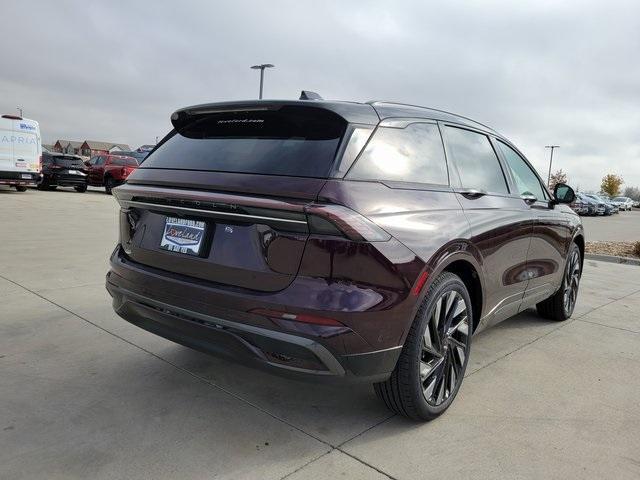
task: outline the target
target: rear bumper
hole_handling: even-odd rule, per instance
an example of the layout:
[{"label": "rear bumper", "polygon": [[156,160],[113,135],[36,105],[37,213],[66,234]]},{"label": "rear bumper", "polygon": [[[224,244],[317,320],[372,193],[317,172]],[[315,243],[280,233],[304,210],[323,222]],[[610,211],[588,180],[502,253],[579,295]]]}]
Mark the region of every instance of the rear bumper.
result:
[{"label": "rear bumper", "polygon": [[[324,382],[377,382],[387,379],[393,370],[401,351],[401,345],[381,350],[363,348],[365,342],[354,332],[347,328],[340,332],[323,332],[317,328],[302,333],[283,329],[266,319],[260,323],[244,312],[229,310],[218,305],[213,306],[215,314],[200,307],[194,308],[194,302],[187,299],[192,293],[185,288],[185,299],[167,293],[165,289],[156,293],[149,289],[150,285],[159,284],[149,275],[148,282],[139,282],[140,269],[136,272],[137,280],[132,282],[123,275],[123,268],[129,268],[122,262],[117,249],[112,258],[112,270],[107,274],[106,287],[113,298],[113,306],[116,313],[125,320],[145,330],[185,346],[213,355],[289,377]],[[358,345],[355,352],[349,352],[349,345]]]},{"label": "rear bumper", "polygon": [[[35,185],[39,182],[41,178],[41,174],[36,172],[27,172],[5,171],[0,171],[0,185],[22,185],[31,186]],[[27,176],[28,174],[29,178],[23,178],[23,175]]]},{"label": "rear bumper", "polygon": [[65,175],[54,174],[45,176],[44,180],[48,182],[49,184],[59,186],[67,187],[86,186],[87,184],[87,177],[85,176]]}]

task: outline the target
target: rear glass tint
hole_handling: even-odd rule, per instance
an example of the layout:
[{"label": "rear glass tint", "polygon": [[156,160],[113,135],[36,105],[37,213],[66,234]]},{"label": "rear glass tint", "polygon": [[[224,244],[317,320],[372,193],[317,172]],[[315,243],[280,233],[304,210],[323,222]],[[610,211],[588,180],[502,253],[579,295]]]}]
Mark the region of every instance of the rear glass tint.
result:
[{"label": "rear glass tint", "polygon": [[348,179],[365,180],[397,181],[428,184],[445,185],[449,184],[446,162],[443,145],[437,125],[428,123],[413,123],[404,128],[379,127],[363,152],[347,175]]},{"label": "rear glass tint", "polygon": [[54,163],[64,168],[75,167],[83,167],[84,165],[81,159],[76,158],[72,157],[54,157],[53,160]]},{"label": "rear glass tint", "polygon": [[506,180],[498,159],[489,140],[486,135],[463,129],[448,126],[444,128],[448,151],[456,163],[462,184],[464,188],[485,190],[490,193],[507,194],[508,190]]},{"label": "rear glass tint", "polygon": [[141,168],[165,168],[311,177],[327,177],[333,165],[337,149],[346,127],[346,122],[340,117],[323,109],[291,106],[274,111],[259,111],[229,112],[195,116],[193,120],[181,127],[179,132],[174,132],[142,163]]}]

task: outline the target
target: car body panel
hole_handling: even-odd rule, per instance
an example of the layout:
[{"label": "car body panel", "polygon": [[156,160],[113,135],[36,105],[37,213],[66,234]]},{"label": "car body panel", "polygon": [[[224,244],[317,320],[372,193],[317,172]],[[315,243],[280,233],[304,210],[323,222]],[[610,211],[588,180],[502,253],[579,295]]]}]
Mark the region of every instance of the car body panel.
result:
[{"label": "car body panel", "polygon": [[[380,380],[390,374],[416,313],[428,289],[441,272],[454,265],[472,268],[480,289],[477,332],[517,313],[556,292],[572,241],[583,234],[579,217],[567,206],[557,204],[542,183],[546,197],[531,204],[513,193],[469,195],[461,190],[455,162],[447,157],[450,186],[434,186],[405,181],[361,181],[345,178],[348,168],[334,168],[326,178],[162,168],[155,168],[148,158],[114,193],[120,204],[120,242],[112,256],[107,282],[117,313],[131,322],[169,339],[213,353],[217,340],[228,345],[222,350],[270,367],[323,376],[350,376]],[[354,125],[371,126],[417,118],[468,128],[508,143],[502,136],[476,121],[431,109],[382,103],[358,104],[334,102],[255,101],[200,105],[178,110],[171,119],[178,130],[192,116],[216,114],[230,110],[273,110],[292,105],[313,109],[327,109]],[[210,233],[202,255],[193,258],[159,249],[166,219],[174,214],[207,223]],[[335,207],[359,224],[334,223],[335,230],[317,231],[313,219],[324,207]],[[351,228],[371,228],[379,238],[359,239],[351,236]],[[174,133],[169,134],[150,155],[151,160]],[[514,192],[514,179],[505,173],[510,192]],[[224,331],[226,340],[214,338],[213,331]],[[497,154],[502,170],[508,171],[502,154]]]}]

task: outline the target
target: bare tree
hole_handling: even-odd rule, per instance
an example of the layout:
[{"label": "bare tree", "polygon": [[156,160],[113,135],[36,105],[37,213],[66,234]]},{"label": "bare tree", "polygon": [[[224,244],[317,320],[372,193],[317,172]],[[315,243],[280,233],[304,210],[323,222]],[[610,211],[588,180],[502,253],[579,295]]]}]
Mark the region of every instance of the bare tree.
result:
[{"label": "bare tree", "polygon": [[554,173],[550,176],[549,185],[550,190],[553,191],[556,185],[560,183],[567,183],[567,176],[565,172],[561,169]]},{"label": "bare tree", "polygon": [[637,187],[626,187],[624,191],[624,196],[625,196],[637,201],[640,201],[640,189]]}]

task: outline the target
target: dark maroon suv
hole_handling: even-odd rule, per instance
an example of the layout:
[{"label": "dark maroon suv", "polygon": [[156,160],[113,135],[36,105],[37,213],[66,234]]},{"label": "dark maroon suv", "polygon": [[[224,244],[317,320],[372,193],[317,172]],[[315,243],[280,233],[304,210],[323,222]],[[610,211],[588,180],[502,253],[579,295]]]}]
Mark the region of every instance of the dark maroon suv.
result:
[{"label": "dark maroon suv", "polygon": [[450,405],[459,389],[469,357],[472,334],[535,305],[542,317],[565,321],[572,313],[578,292],[584,248],[584,235],[579,217],[566,204],[574,200],[573,189],[561,183],[552,195],[523,155],[504,137],[478,122],[433,109],[379,102],[357,103],[302,100],[216,103],[179,109],[171,117],[174,128],[114,193],[120,205],[120,241],[112,256],[106,283],[115,310],[124,320],[183,345],[294,376],[372,382],[379,397],[394,411],[416,419],[433,419]]}]

